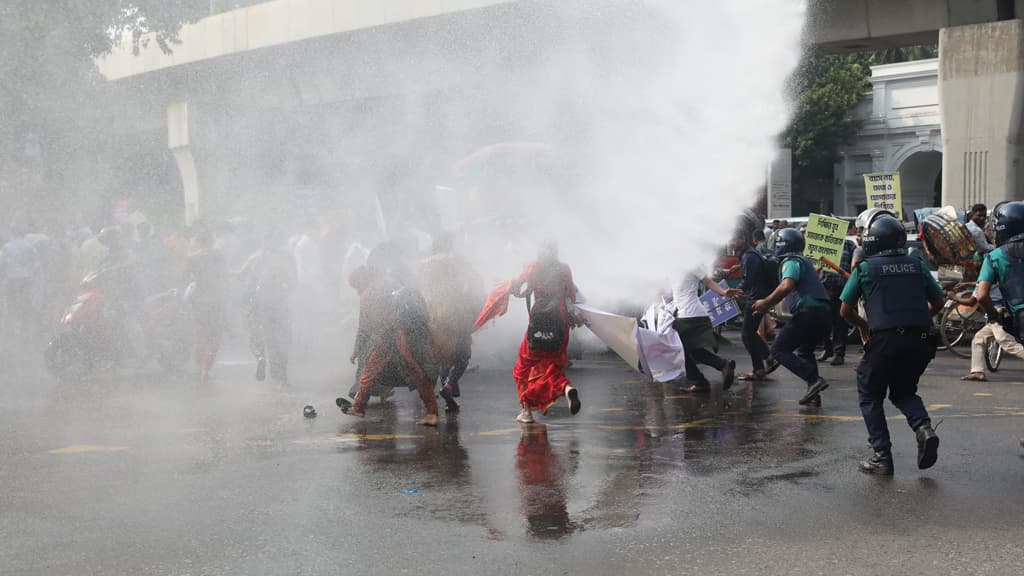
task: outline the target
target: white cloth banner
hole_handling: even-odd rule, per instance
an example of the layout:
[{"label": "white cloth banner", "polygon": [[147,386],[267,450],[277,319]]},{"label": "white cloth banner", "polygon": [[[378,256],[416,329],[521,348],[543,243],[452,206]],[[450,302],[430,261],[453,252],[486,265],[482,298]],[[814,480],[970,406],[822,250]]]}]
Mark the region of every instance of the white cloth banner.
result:
[{"label": "white cloth banner", "polygon": [[667,312],[657,304],[647,311],[651,317],[646,323],[655,327],[653,330],[639,326],[636,319],[613,314],[584,305],[577,304],[576,309],[582,313],[590,330],[600,339],[621,357],[634,369],[655,381],[664,382],[675,380],[685,374],[685,362],[683,349],[677,333],[672,329]]}]

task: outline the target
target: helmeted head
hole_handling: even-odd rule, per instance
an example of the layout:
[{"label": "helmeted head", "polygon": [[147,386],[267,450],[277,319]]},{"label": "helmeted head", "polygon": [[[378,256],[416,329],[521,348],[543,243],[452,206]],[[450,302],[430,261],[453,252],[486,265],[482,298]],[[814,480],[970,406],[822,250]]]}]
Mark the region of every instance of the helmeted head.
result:
[{"label": "helmeted head", "polygon": [[120,247],[121,241],[121,230],[116,226],[109,226],[102,228],[97,236],[99,242],[110,250],[114,250]]},{"label": "helmeted head", "polygon": [[538,255],[538,259],[542,261],[556,261],[558,258],[558,247],[556,242],[551,239],[546,239],[540,244]]},{"label": "helmeted head", "polygon": [[1024,202],[1019,201],[1015,201],[999,205],[994,211],[996,219],[995,227],[996,239],[996,244],[1001,245],[1021,240],[1024,240]]},{"label": "helmeted head", "polygon": [[869,220],[862,233],[862,241],[865,257],[880,256],[902,255],[906,254],[906,233],[902,223],[897,219],[889,214],[878,213]]},{"label": "helmeted head", "polygon": [[774,241],[773,244],[774,256],[780,257],[792,254],[798,254],[802,253],[805,247],[805,238],[798,230],[791,228],[787,228],[776,232],[773,236]]},{"label": "helmeted head", "polygon": [[869,209],[862,211],[855,220],[855,227],[865,232],[871,222],[877,215],[887,215],[895,218],[895,214],[888,210],[881,208],[869,208]]}]

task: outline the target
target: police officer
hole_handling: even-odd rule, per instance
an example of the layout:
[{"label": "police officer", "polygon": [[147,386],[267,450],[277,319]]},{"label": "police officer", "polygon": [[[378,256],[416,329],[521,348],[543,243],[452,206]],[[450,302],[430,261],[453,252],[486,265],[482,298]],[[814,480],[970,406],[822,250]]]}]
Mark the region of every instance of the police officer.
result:
[{"label": "police officer", "polygon": [[[884,401],[887,392],[892,403],[901,411],[916,434],[918,449],[918,469],[927,469],[936,462],[939,442],[917,388],[920,377],[934,356],[935,344],[932,335],[932,315],[944,306],[943,292],[921,260],[906,254],[906,236],[902,223],[892,216],[881,214],[873,216],[863,232],[864,261],[856,266],[841,296],[843,317],[859,329],[866,350],[857,371],[858,396],[873,455],[860,464],[862,472],[891,476],[894,471],[890,439],[884,412]],[[864,298],[867,321],[858,314],[856,303],[860,297]]]},{"label": "police officer", "polygon": [[[998,322],[1000,318],[991,299],[992,284],[997,284],[1008,306],[1013,320],[1013,332],[1018,340],[1024,342],[1024,202],[1017,201],[998,204],[993,211],[995,222],[996,248],[985,255],[981,270],[978,277],[977,294],[980,304],[990,322]],[[1024,439],[1020,445],[1024,448]]]},{"label": "police officer", "polygon": [[817,361],[814,354],[815,347],[826,338],[831,328],[829,309],[829,297],[812,263],[802,255],[805,245],[803,234],[794,229],[784,229],[774,235],[774,253],[780,264],[779,268],[780,282],[777,288],[764,298],[755,302],[752,307],[756,313],[762,314],[782,300],[792,315],[777,335],[771,347],[771,355],[783,366],[807,383],[807,391],[800,401],[801,405],[821,406],[820,393],[828,387],[827,381],[819,376]]}]

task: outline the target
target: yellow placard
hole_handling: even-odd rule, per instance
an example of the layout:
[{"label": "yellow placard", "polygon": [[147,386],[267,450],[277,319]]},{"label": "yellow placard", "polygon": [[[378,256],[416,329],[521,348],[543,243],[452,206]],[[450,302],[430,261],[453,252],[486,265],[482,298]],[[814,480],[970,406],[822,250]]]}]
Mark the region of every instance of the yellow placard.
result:
[{"label": "yellow placard", "polygon": [[865,189],[868,208],[881,208],[895,213],[899,219],[903,220],[902,207],[902,201],[899,171],[890,173],[874,173],[864,174]]},{"label": "yellow placard", "polygon": [[821,269],[822,265],[821,258],[826,258],[835,264],[839,266],[846,235],[849,224],[844,220],[817,214],[809,214],[805,239],[804,255],[814,263],[816,268]]}]

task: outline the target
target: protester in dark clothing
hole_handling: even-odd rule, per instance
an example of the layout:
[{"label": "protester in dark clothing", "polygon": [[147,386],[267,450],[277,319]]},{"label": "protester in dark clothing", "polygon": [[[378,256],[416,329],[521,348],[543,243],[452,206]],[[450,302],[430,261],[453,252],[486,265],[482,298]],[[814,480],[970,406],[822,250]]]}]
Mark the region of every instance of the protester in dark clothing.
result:
[{"label": "protester in dark clothing", "polygon": [[764,256],[755,250],[750,242],[747,231],[739,231],[731,243],[732,250],[740,257],[740,265],[743,279],[740,288],[746,297],[743,309],[743,320],[741,332],[742,341],[751,358],[752,371],[738,376],[738,380],[748,380],[757,381],[762,380],[777,367],[777,363],[771,359],[768,346],[758,333],[758,328],[763,315],[755,312],[750,304],[754,301],[766,297],[773,289],[769,276],[773,275]]}]

